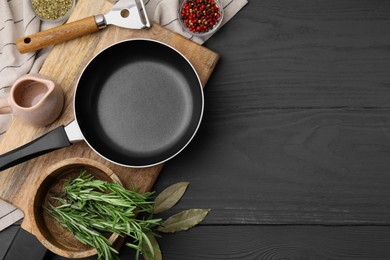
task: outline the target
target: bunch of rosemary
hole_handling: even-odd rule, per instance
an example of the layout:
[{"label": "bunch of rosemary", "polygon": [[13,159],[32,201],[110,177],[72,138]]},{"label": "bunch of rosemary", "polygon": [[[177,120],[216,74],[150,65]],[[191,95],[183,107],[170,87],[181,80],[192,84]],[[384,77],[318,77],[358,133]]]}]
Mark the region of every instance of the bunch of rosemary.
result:
[{"label": "bunch of rosemary", "polygon": [[[64,196],[53,198],[59,201],[58,206],[51,205],[47,210],[61,225],[65,227],[81,242],[97,249],[99,259],[118,259],[117,252],[110,244],[107,238],[101,234],[107,232],[116,233],[122,236],[128,236],[132,238],[134,242],[130,243],[126,243],[126,245],[136,250],[136,259],[138,259],[140,254],[144,254],[145,250],[152,253],[154,252],[152,243],[147,234],[157,235],[152,231],[153,227],[159,226],[161,219],[153,219],[152,215],[154,207],[154,203],[151,199],[154,192],[148,192],[141,194],[137,191],[128,190],[118,183],[110,183],[95,179],[84,171],[78,178],[68,181],[64,187]],[[148,218],[140,219],[135,218],[137,214],[142,212],[147,213]]]}]

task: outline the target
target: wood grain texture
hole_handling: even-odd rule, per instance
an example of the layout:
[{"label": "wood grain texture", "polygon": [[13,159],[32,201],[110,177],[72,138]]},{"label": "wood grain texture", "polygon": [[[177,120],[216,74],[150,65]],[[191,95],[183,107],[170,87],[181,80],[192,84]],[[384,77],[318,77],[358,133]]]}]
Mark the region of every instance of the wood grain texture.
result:
[{"label": "wood grain texture", "polygon": [[[364,259],[381,260],[388,259],[390,252],[388,245],[390,238],[390,227],[378,226],[305,226],[273,225],[269,226],[233,225],[231,226],[199,226],[188,231],[171,234],[165,234],[158,239],[164,259],[175,260],[193,260],[203,259],[207,260],[226,259],[289,260],[308,259],[312,260],[335,259]],[[37,260],[41,259],[52,260],[61,260],[68,259],[49,252],[42,254],[42,248],[34,237],[21,231],[12,243],[10,250],[4,260],[13,260],[26,259]],[[133,259],[135,251],[123,246],[120,252],[120,259]],[[41,258],[31,258],[32,255],[40,255]],[[25,244],[30,245],[30,251],[26,250]],[[97,257],[90,257],[85,259],[95,260]],[[0,242],[5,241],[0,236]]]},{"label": "wood grain texture", "polygon": [[[389,205],[390,111],[389,106],[390,92],[390,0],[357,1],[353,0],[293,0],[252,1],[204,44],[222,55],[205,91],[205,116],[198,134],[185,151],[164,166],[153,189],[159,191],[176,182],[189,181],[189,186],[182,200],[167,215],[188,208],[212,208],[203,224],[187,232],[163,235],[159,240],[165,260],[212,259],[389,259],[390,251]],[[130,259],[131,252],[123,246],[122,259]],[[284,225],[292,223],[303,224],[298,226]],[[50,259],[64,259],[53,255]]]},{"label": "wood grain texture", "polygon": [[[336,259],[340,260],[347,259],[369,259],[373,260],[388,259],[390,252],[388,245],[390,231],[389,227],[336,227],[338,228],[316,226],[312,227],[294,226],[202,226],[187,232],[164,235],[159,241],[164,259],[175,260],[197,260],[201,259],[208,260],[227,259],[280,260],[297,260],[308,259],[313,260]],[[123,259],[131,253],[123,254]]]},{"label": "wood grain texture", "polygon": [[[111,169],[96,161],[84,158],[70,158],[53,165],[44,172],[37,183],[38,188],[35,193],[30,193],[34,200],[33,202],[34,208],[29,211],[29,217],[32,234],[49,250],[59,255],[71,258],[82,258],[98,254],[96,249],[79,242],[72,233],[63,226],[52,216],[44,209],[50,208],[50,205],[59,206],[58,202],[54,197],[64,193],[64,186],[67,180],[77,178],[81,171],[85,171],[96,179],[108,182],[115,182],[123,184],[118,177]],[[117,234],[106,235],[111,244],[117,244],[122,245],[123,239]]]},{"label": "wood grain texture", "polygon": [[[2,139],[0,145],[1,154],[18,147],[38,137],[59,125],[69,123],[74,119],[72,103],[75,85],[84,67],[99,51],[117,42],[128,39],[141,38],[147,38],[161,41],[175,48],[189,59],[198,73],[204,87],[219,58],[218,54],[200,45],[194,43],[153,23],[152,29],[146,30],[130,30],[111,26],[100,32],[89,35],[56,45],[51,51],[39,73],[51,79],[61,87],[65,94],[65,104],[62,114],[58,120],[48,127],[42,128],[36,128],[26,125],[15,119],[11,124],[9,129]],[[34,159],[2,172],[0,176],[0,197],[26,212],[32,200],[31,191],[35,189],[35,185],[42,171],[47,167],[63,159],[75,157],[84,157],[98,161],[111,168],[118,176],[126,187],[131,187],[132,183],[143,191],[151,189],[163,165],[140,169],[125,168],[111,163],[101,158],[88,147],[85,143],[81,142],[71,146]],[[112,3],[105,1],[96,1],[79,0],[69,20],[71,22],[92,15],[106,12],[112,7]],[[29,218],[25,217],[22,227],[31,232]]]},{"label": "wood grain texture", "polygon": [[309,108],[353,108],[357,107],[374,108],[388,108],[390,103],[390,69],[390,2],[386,0],[360,1],[344,0],[340,1],[300,0],[289,2],[285,0],[265,0],[263,1],[252,1],[204,45],[219,52],[223,58],[214,75],[213,86],[208,92],[208,111],[220,115],[249,110],[295,108],[302,109]]},{"label": "wood grain texture", "polygon": [[164,168],[155,186],[159,190],[177,181],[190,181],[190,186],[177,210],[194,207],[212,208],[205,222],[209,224],[358,224],[390,224],[390,184],[390,91],[390,16],[390,1],[303,1],[252,1],[238,15],[207,42],[206,46],[219,51],[222,57],[205,91],[206,103],[204,120],[196,138],[186,151]]},{"label": "wood grain texture", "polygon": [[89,17],[85,18],[56,27],[17,39],[16,41],[16,45],[20,53],[25,53],[35,51],[53,45],[74,39],[88,34],[96,32],[99,30],[96,24],[94,16]]},{"label": "wood grain texture", "polygon": [[155,188],[161,190],[175,181],[169,176],[174,176],[176,181],[190,181],[190,186],[177,210],[193,207],[212,208],[205,222],[209,224],[289,224],[293,223],[306,224],[389,224],[390,159],[390,110],[341,110],[313,109],[311,110],[270,110],[254,113],[246,113],[236,117],[226,116],[207,116],[195,142],[181,155],[164,168]]},{"label": "wood grain texture", "polygon": [[[173,234],[165,234],[158,240],[164,259],[175,260],[215,260],[219,259],[228,260],[240,259],[251,260],[299,260],[308,259],[313,260],[336,259],[340,260],[355,259],[386,260],[390,254],[388,245],[390,231],[389,227],[338,227],[306,226],[200,226],[185,232],[181,232]],[[134,251],[124,246],[120,251],[121,259],[133,259]],[[50,255],[44,259],[55,260],[62,260],[66,258]]]}]

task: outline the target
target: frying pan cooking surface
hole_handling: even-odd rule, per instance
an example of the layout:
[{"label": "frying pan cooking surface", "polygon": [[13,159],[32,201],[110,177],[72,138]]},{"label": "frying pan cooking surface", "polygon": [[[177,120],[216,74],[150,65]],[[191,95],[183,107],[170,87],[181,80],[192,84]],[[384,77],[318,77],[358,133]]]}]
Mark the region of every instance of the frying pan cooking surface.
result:
[{"label": "frying pan cooking surface", "polygon": [[190,63],[179,53],[170,47],[158,42],[147,40],[132,40],[121,42],[109,47],[99,54],[91,61],[82,74],[76,90],[74,104],[76,119],[86,142],[98,153],[107,159],[120,164],[136,166],[145,165],[152,165],[170,158],[182,150],[192,138],[200,123],[203,111],[203,94],[199,78]]}]

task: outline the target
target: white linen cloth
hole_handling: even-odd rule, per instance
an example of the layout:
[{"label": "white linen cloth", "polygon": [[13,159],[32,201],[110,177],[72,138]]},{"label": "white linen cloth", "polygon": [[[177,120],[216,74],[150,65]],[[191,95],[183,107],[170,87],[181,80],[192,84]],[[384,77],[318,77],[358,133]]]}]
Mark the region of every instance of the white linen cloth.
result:
[{"label": "white linen cloth", "polygon": [[[13,83],[22,75],[29,73],[37,73],[39,70],[50,49],[48,48],[36,53],[32,53],[20,54],[17,49],[15,43],[17,38],[35,33],[41,30],[44,30],[54,26],[60,25],[60,23],[49,23],[40,21],[31,8],[29,0],[0,0],[0,98],[6,98]],[[0,200],[0,231],[24,217],[22,211],[7,203]],[[12,119],[12,115],[0,115],[0,139],[6,131],[9,124]]]},{"label": "white linen cloth", "polygon": [[[17,49],[15,43],[17,38],[28,35],[59,25],[57,24],[40,21],[31,8],[30,4],[30,0],[0,0],[0,98],[6,97],[13,83],[21,76],[28,73],[37,73],[41,67],[50,49],[48,48],[32,53],[20,54]],[[193,41],[202,44],[213,35],[205,37],[195,37],[183,30],[180,25],[177,16],[177,10],[181,0],[144,0],[145,8],[148,15],[149,19],[172,31],[176,32]],[[19,220],[23,217],[23,213],[19,210],[5,202],[0,200],[0,231]],[[242,8],[249,2],[246,0],[219,0],[224,8],[224,16],[222,25],[228,21]],[[12,119],[12,115],[0,115],[0,139],[6,131],[9,124]],[[92,0],[95,1],[104,1],[102,0]]]}]

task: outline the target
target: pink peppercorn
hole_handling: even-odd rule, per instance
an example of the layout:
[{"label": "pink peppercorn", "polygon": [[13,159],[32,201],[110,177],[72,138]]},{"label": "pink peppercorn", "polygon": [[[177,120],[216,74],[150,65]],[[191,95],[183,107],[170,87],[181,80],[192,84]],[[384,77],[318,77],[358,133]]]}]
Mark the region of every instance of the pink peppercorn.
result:
[{"label": "pink peppercorn", "polygon": [[205,33],[213,29],[216,24],[217,24],[221,18],[221,11],[215,0],[186,0],[182,5],[179,15],[182,22],[188,29],[190,31],[194,33]]}]

